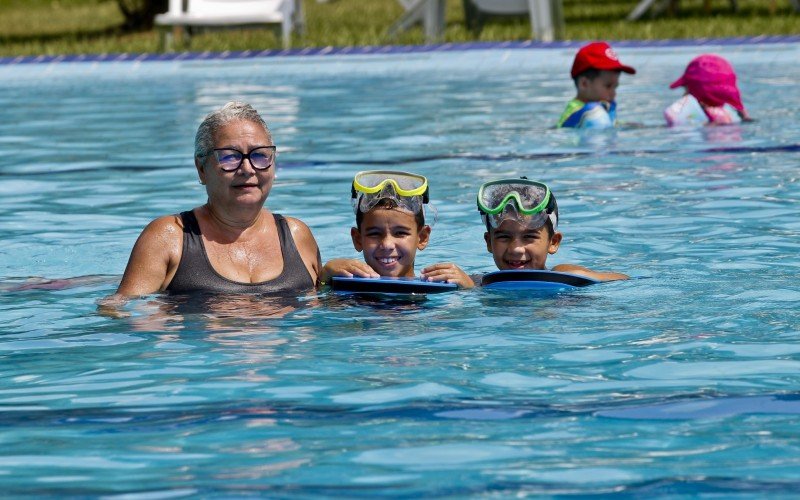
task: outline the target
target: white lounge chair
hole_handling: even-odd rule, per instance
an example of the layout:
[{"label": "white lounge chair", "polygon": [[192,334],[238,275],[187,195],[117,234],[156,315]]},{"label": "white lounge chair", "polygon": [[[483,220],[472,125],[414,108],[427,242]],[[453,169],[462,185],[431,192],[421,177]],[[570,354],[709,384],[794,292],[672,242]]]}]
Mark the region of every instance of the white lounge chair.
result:
[{"label": "white lounge chair", "polygon": [[279,26],[284,47],[290,47],[292,29],[296,27],[301,32],[304,28],[304,20],[302,8],[302,0],[169,0],[169,11],[155,16],[154,23],[162,30],[162,46],[169,50],[172,44],[172,31],[168,28],[213,28],[258,26],[262,25]]},{"label": "white lounge chair", "polygon": [[563,9],[561,0],[463,0],[464,8],[468,27],[477,33],[481,31],[485,18],[489,15],[530,15],[532,38],[544,41],[552,41],[563,37]]}]

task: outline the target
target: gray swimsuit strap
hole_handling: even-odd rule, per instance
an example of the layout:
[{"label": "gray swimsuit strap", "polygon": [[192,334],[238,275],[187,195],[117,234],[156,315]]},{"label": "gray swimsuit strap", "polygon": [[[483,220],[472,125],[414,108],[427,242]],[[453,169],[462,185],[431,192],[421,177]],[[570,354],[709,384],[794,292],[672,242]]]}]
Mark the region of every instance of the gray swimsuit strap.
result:
[{"label": "gray swimsuit strap", "polygon": [[313,289],[314,283],[298,251],[285,218],[277,214],[273,214],[278,231],[283,262],[283,270],[279,276],[271,280],[258,283],[242,283],[227,279],[214,270],[208,258],[201,234],[199,223],[193,211],[187,211],[180,214],[183,225],[183,251],[176,273],[166,290],[172,293],[203,292],[254,293],[293,295]]}]

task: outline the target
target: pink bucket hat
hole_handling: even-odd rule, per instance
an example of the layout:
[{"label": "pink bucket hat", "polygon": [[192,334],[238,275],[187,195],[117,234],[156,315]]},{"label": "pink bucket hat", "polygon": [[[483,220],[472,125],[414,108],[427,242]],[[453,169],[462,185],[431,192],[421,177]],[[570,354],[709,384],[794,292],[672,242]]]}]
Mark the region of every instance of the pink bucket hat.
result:
[{"label": "pink bucket hat", "polygon": [[711,106],[721,106],[727,103],[739,111],[746,114],[736,82],[736,75],[733,68],[727,60],[715,54],[703,54],[692,60],[681,77],[670,85],[670,88],[686,87],[687,91],[702,103]]}]

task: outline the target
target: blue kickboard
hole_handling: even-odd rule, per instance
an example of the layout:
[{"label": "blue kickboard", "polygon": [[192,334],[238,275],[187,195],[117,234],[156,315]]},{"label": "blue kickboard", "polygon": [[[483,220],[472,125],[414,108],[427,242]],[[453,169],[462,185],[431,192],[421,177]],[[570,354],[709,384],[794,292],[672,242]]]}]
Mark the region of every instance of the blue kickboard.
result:
[{"label": "blue kickboard", "polygon": [[354,277],[350,278],[334,276],[331,280],[331,287],[335,292],[358,293],[366,293],[373,294],[377,293],[392,294],[430,294],[457,291],[458,285],[453,283],[426,281],[415,278],[394,278],[390,277],[370,278]]},{"label": "blue kickboard", "polygon": [[504,270],[485,274],[482,279],[482,287],[493,290],[533,290],[552,291],[576,288],[598,283],[599,281],[588,277],[574,274],[544,270]]}]

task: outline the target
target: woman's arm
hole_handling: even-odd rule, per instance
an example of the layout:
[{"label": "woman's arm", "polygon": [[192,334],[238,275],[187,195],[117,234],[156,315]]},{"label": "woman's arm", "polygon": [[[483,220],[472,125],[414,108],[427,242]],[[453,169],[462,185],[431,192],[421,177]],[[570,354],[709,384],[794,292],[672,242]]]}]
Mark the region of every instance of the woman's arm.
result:
[{"label": "woman's arm", "polygon": [[314,282],[319,285],[320,273],[322,268],[320,252],[318,245],[311,231],[306,224],[298,219],[291,217],[285,217],[296,246],[306,267]]},{"label": "woman's arm", "polygon": [[115,295],[124,297],[145,295],[164,290],[174,275],[182,253],[183,229],[178,216],[166,216],[157,219],[148,224],[138,238],[133,248],[126,268],[119,286]]}]

